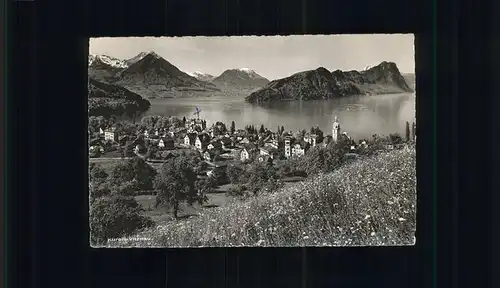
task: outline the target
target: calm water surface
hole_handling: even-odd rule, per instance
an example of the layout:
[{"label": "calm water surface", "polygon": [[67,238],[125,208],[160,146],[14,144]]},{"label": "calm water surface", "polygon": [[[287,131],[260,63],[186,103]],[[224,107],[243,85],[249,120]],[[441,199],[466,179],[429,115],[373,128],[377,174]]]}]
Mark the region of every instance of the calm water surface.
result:
[{"label": "calm water surface", "polygon": [[389,95],[363,96],[346,97],[342,99],[306,101],[291,101],[261,105],[246,103],[242,97],[215,96],[199,98],[170,99],[151,99],[151,109],[144,115],[156,115],[186,117],[192,117],[196,107],[201,108],[200,117],[206,119],[208,125],[219,120],[229,125],[234,119],[237,129],[252,124],[259,128],[261,124],[274,131],[280,126],[284,126],[287,131],[307,130],[318,125],[326,134],[331,134],[333,117],[337,115],[342,130],[347,132],[356,139],[368,137],[374,134],[387,135],[391,133],[405,133],[405,121],[415,122],[415,96],[411,94],[391,94]]}]

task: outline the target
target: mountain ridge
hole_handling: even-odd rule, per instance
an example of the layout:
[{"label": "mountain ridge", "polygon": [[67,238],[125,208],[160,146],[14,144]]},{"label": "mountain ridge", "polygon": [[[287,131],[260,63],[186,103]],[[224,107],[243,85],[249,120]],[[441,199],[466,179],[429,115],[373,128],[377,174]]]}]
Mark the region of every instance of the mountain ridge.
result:
[{"label": "mountain ridge", "polygon": [[246,102],[257,103],[262,102],[292,100],[309,100],[330,99],[353,95],[369,95],[399,93],[411,92],[413,91],[408,85],[398,69],[396,63],[384,61],[378,65],[363,71],[355,71],[357,70],[346,71],[336,70],[332,72],[323,67],[312,70],[298,72],[290,76],[272,81],[262,88],[252,93],[245,98]]},{"label": "mountain ridge", "polygon": [[268,84],[270,81],[266,78],[258,74],[253,70],[249,68],[235,68],[231,69],[228,69],[223,72],[219,76],[214,78],[212,81],[217,87],[226,88],[245,89],[249,89],[249,90],[261,88]]},{"label": "mountain ridge", "polygon": [[92,78],[88,78],[88,110],[89,116],[102,116],[106,117],[127,115],[132,116],[139,112],[143,112],[149,109],[151,103],[138,94],[134,93],[123,87],[117,85],[101,82]]}]

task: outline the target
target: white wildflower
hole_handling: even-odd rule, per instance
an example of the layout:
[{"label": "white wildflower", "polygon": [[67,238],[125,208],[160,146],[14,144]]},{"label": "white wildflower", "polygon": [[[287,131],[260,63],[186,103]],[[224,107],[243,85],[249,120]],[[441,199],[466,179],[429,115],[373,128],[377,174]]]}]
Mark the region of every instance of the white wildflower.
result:
[{"label": "white wildflower", "polygon": [[402,222],[407,220],[404,218],[398,218],[398,220]]},{"label": "white wildflower", "polygon": [[375,232],[371,232],[371,236],[375,236],[377,234]]}]

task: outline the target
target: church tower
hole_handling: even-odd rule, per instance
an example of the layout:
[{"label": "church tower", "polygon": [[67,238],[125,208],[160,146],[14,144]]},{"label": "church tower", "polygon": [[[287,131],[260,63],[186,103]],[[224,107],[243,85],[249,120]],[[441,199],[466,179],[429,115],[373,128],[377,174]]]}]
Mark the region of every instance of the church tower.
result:
[{"label": "church tower", "polygon": [[340,134],[340,126],[338,122],[337,116],[335,116],[332,129],[332,140],[337,143],[338,137]]}]

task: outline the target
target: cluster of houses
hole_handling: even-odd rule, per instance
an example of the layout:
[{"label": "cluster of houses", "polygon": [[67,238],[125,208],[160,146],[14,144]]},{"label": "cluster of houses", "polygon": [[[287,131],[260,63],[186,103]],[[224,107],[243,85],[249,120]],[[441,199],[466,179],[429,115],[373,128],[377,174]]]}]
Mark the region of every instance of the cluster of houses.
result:
[{"label": "cluster of houses", "polygon": [[[232,133],[214,125],[207,129],[205,122],[199,119],[191,119],[186,121],[184,127],[164,129],[154,129],[138,131],[138,136],[133,137],[127,136],[120,136],[114,128],[104,130],[100,128],[100,133],[105,140],[114,142],[126,147],[132,147],[134,153],[139,154],[147,150],[146,144],[157,146],[158,150],[170,150],[178,148],[188,148],[199,151],[207,161],[213,162],[215,158],[236,158],[243,162],[254,158],[260,161],[269,161],[278,158],[280,154],[287,158],[304,156],[310,148],[320,145],[325,146],[332,141],[337,141],[339,137],[349,137],[345,131],[342,135],[336,116],[332,126],[332,135],[321,136],[314,133],[306,133],[302,137],[292,136],[291,132],[276,133],[266,129],[264,133],[256,135],[250,134],[246,130],[239,129]],[[96,145],[91,147],[96,150]]]}]

